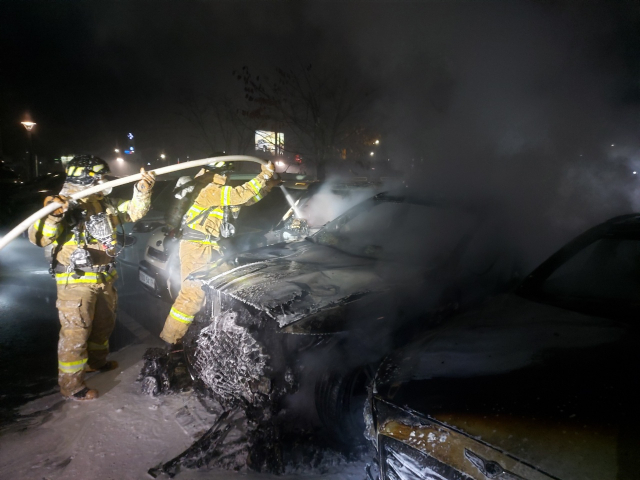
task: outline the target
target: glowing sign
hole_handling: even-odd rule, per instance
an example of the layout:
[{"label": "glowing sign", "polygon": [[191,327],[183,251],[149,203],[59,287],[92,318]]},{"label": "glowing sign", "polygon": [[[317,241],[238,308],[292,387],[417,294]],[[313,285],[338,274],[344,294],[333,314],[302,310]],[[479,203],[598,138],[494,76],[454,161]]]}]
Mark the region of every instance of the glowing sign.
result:
[{"label": "glowing sign", "polygon": [[133,153],[129,150],[124,150],[124,153],[126,154],[130,154]]},{"label": "glowing sign", "polygon": [[276,154],[282,153],[284,149],[284,134],[270,131],[256,130],[255,135],[255,150],[267,153]]},{"label": "glowing sign", "polygon": [[127,137],[130,139],[133,139],[134,137],[135,136],[131,133],[128,133]]}]

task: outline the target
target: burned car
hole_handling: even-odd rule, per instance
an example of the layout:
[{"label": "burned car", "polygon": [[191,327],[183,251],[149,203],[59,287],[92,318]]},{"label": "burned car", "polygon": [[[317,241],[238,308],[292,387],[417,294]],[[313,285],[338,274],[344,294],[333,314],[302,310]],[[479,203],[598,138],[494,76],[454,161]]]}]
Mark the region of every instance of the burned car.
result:
[{"label": "burned car", "polygon": [[287,396],[295,394],[315,398],[318,416],[329,432],[347,443],[362,437],[361,417],[367,374],[385,353],[405,342],[417,332],[434,328],[454,312],[467,308],[502,284],[504,273],[498,246],[491,242],[491,226],[476,212],[442,202],[379,194],[362,202],[328,223],[315,234],[302,241],[278,244],[225,258],[226,262],[212,270],[195,274],[203,281],[207,299],[206,311],[197,319],[184,340],[186,356],[193,373],[215,398],[227,405],[241,404],[276,411]]},{"label": "burned car", "polygon": [[[341,199],[344,205],[345,199],[350,198],[346,204],[354,205],[356,199],[371,195],[380,191],[380,184],[363,181],[347,184],[339,182],[325,183],[309,179],[304,175],[281,174],[286,191],[276,188],[256,205],[241,209],[240,214],[233,221],[236,232],[231,238],[221,238],[218,242],[222,247],[226,255],[232,256],[238,253],[269,245],[300,240],[318,231],[321,225],[333,218],[318,214],[308,215],[307,207],[312,207],[315,199],[322,196],[326,190],[335,198]],[[154,296],[170,302],[174,301],[179,291],[180,281],[179,269],[180,265],[177,253],[178,241],[175,231],[162,220],[158,221],[154,216],[147,224],[152,225],[143,258],[139,261],[138,276],[142,287]],[[235,186],[251,179],[252,175],[230,174],[230,185]],[[295,202],[297,216],[295,213],[289,202]]]},{"label": "burned car", "polygon": [[638,318],[640,314],[640,215],[634,214],[612,219],[584,233],[544,262],[511,293],[497,296],[480,307],[450,320],[447,324],[386,358],[378,369],[365,413],[367,435],[377,449],[376,464],[369,471],[369,477],[385,480],[468,479],[553,479],[571,480],[636,478],[640,470],[638,430],[640,426],[638,383]]}]

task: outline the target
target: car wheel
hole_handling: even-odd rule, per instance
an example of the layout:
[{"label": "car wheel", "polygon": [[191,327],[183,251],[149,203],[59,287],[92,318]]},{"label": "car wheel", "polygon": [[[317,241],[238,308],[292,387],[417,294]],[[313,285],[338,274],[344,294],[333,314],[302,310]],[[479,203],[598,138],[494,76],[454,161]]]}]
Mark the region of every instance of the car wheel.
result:
[{"label": "car wheel", "polygon": [[363,366],[347,372],[331,371],[323,373],[316,383],[315,394],[315,400],[318,416],[332,438],[339,443],[345,446],[353,446],[364,442],[363,432],[365,428],[363,416],[363,410],[367,395],[367,388],[373,376],[373,368],[369,366]]}]

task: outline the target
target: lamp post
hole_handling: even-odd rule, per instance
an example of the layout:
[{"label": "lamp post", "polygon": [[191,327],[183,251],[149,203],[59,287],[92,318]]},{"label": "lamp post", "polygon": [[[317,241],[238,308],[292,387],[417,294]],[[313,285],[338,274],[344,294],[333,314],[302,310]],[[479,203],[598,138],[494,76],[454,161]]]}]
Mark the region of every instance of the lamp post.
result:
[{"label": "lamp post", "polygon": [[[33,159],[34,157],[33,153],[32,140],[32,131],[36,124],[35,122],[28,121],[24,121],[20,123],[27,129],[28,142],[29,146],[28,171],[28,175],[30,179],[34,179],[34,163]],[[38,167],[36,163],[35,168],[35,176],[39,175],[38,174]]]}]

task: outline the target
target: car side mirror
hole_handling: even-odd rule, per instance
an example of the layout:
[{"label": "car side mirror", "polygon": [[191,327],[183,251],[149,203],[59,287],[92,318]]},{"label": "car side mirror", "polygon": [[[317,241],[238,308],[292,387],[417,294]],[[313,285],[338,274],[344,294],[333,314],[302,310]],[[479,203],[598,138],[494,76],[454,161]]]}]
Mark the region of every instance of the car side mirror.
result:
[{"label": "car side mirror", "polygon": [[117,233],[116,236],[117,244],[121,246],[128,247],[133,245],[137,242],[137,238],[135,236],[125,235],[121,233]]}]

